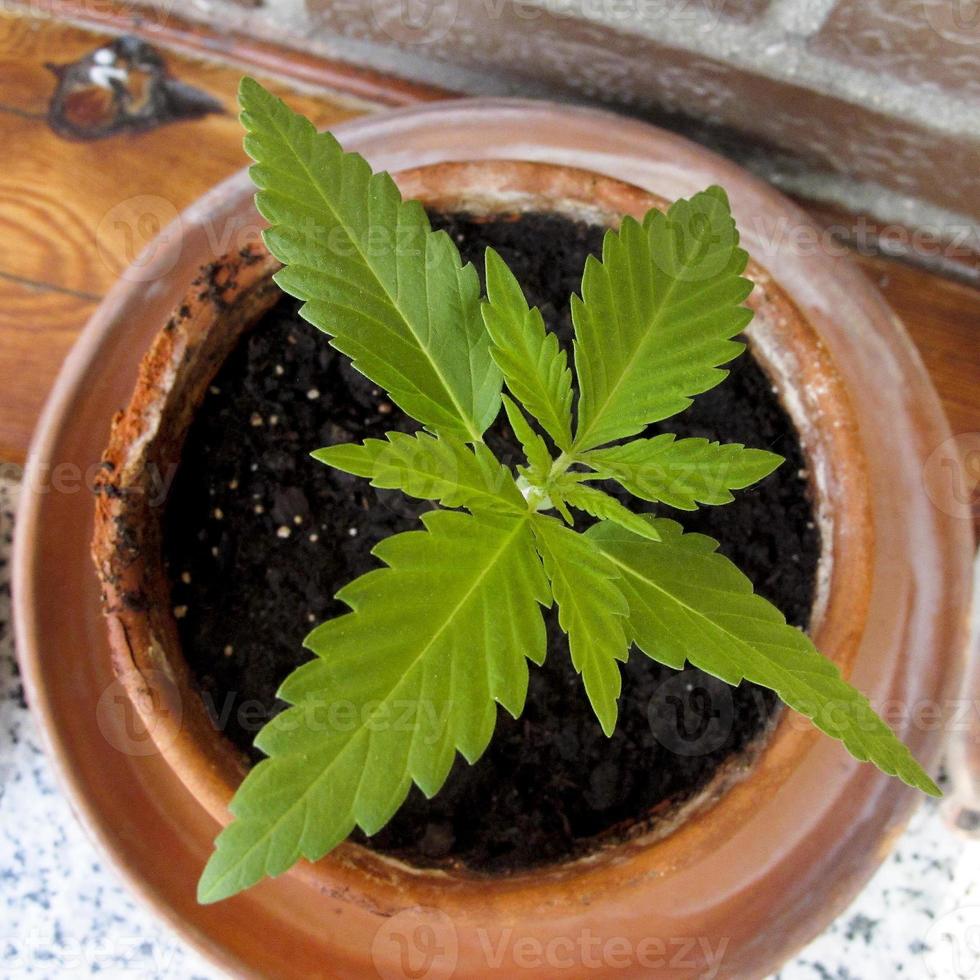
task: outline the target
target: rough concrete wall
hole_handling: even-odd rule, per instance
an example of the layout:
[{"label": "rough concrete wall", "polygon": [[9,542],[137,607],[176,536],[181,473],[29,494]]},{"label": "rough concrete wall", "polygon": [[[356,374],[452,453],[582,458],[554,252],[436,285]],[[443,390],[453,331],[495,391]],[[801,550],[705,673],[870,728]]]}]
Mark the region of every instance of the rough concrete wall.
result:
[{"label": "rough concrete wall", "polygon": [[[787,189],[890,220],[949,232],[962,241],[964,224],[975,234],[980,215],[980,0],[266,0],[246,13],[237,5],[234,19],[267,38],[470,93],[540,95],[609,104],[641,114],[716,146]],[[230,4],[213,0],[203,16],[219,23]]]},{"label": "rough concrete wall", "polygon": [[916,2],[889,0],[842,0],[832,11],[821,28],[808,42],[814,52],[840,61],[945,95],[969,100],[980,114],[980,4],[963,0],[920,0]]}]

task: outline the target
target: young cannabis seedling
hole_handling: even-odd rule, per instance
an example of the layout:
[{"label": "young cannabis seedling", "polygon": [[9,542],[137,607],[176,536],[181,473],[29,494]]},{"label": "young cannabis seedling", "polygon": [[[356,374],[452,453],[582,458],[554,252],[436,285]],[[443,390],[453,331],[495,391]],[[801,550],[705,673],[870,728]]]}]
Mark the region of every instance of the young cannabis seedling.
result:
[{"label": "young cannabis seedling", "polygon": [[[678,413],[726,376],[719,368],[743,351],[736,338],[752,318],[743,303],[752,288],[725,193],[718,186],[606,233],[601,260],[586,261],[580,296],[572,296],[578,405],[573,412],[573,377],[565,355],[499,255],[487,249],[485,300],[475,271],[444,232],[433,232],[420,202],[402,200],[394,183],[246,77],[239,92],[258,210],[270,222],[266,244],[283,265],[275,281],[303,303],[302,313],[425,430],[314,452],[323,463],[446,507],[422,515],[424,529],[394,535],[373,551],[383,563],[337,593],[351,611],[316,628],[305,641],[315,657],[286,678],[279,695],[292,705],[263,728],[255,743],[267,756],[249,774],[230,805],[235,819],[221,834],[199,885],[199,900],[211,903],[285,870],[301,858],[320,859],[358,827],[373,835],[395,814],[414,782],[430,797],[441,788],[458,751],[471,763],[481,756],[493,733],[498,703],[516,717],[523,710],[530,662],[541,665],[547,649],[543,610],[556,602],[575,666],[604,732],[614,731],[623,662],[632,646],[678,671],[689,663],[736,686],[744,679],[767,687],[862,759],[933,795],[937,787],[869,704],[776,608],[754,593],[748,579],[702,534],[685,534],[674,520],[637,515],[594,483],[615,480],[635,497],[685,510],[732,500],[730,491],[758,482],[782,461],[772,453],[668,435],[637,439],[647,425]],[[516,474],[496,459],[482,438],[503,407],[527,458]],[[571,526],[575,508],[599,520],[582,534]]]}]

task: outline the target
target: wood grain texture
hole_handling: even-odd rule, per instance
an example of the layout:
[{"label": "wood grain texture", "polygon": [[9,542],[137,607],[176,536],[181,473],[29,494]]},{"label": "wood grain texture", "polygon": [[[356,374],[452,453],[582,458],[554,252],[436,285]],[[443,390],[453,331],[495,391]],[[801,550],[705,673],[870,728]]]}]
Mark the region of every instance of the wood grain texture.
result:
[{"label": "wood grain texture", "polygon": [[[55,135],[46,123],[47,106],[56,81],[44,62],[70,63],[111,39],[110,35],[63,24],[0,13],[0,141],[18,152],[4,155],[0,184],[0,460],[23,461],[36,420],[67,349],[100,298],[161,227],[198,196],[246,163],[234,101],[242,69],[167,53],[168,66],[176,77],[216,97],[228,110],[227,114],[174,123],[141,134],[122,134],[96,142],[72,142]],[[325,128],[362,111],[345,98],[298,93],[281,80],[261,76],[264,82]]]},{"label": "wood grain texture", "polygon": [[266,42],[231,23],[224,23],[220,32],[183,17],[180,4],[150,6],[124,0],[44,0],[43,7],[29,0],[7,0],[2,9],[19,16],[8,17],[9,24],[0,23],[0,44],[5,34],[25,52],[28,45],[47,44],[43,22],[31,18],[41,9],[45,16],[59,23],[78,25],[93,33],[133,34],[176,54],[189,63],[201,62],[246,70],[257,77],[276,79],[294,94],[314,92],[311,102],[320,103],[322,93],[332,93],[331,99],[338,104],[359,106],[362,111],[375,107],[398,107],[435,99],[451,98],[455,93],[435,86],[394,78],[371,69]]},{"label": "wood grain texture", "polygon": [[60,292],[50,288],[9,279],[0,275],[0,414],[0,462],[22,463],[26,454],[27,445],[41,408],[61,363],[78,333],[97,305],[97,298]]},{"label": "wood grain texture", "polygon": [[[110,40],[109,32],[8,13],[0,13],[0,135],[5,146],[17,146],[0,171],[0,461],[23,461],[38,414],[68,348],[99,299],[160,227],[190,202],[246,162],[235,112],[235,91],[243,70],[255,74],[323,128],[370,109],[409,103],[444,94],[294,54],[231,35],[215,38],[172,19],[146,38],[169,45],[164,52],[171,74],[217,98],[228,110],[225,114],[176,123],[139,135],[120,135],[94,143],[69,142],[53,134],[45,119],[55,81],[44,62],[68,63]],[[980,291],[890,259],[859,256],[860,263],[907,325],[943,399],[954,433],[980,433]],[[106,26],[120,30],[133,27],[108,1],[94,9]],[[843,216],[815,205],[810,212],[823,225],[840,224]],[[310,94],[316,81],[346,90],[340,94]],[[73,3],[53,1],[54,7],[70,13]]]},{"label": "wood grain texture", "polygon": [[964,284],[938,277],[921,269],[885,258],[860,257],[859,262],[866,274],[901,318],[917,347],[942,399],[954,435],[980,432],[980,291]]}]

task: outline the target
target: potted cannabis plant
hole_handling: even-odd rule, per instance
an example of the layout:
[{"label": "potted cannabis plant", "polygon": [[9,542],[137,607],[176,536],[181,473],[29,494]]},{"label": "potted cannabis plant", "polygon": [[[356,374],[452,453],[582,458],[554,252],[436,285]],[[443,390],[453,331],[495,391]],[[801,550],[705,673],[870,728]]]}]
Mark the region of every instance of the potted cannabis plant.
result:
[{"label": "potted cannabis plant", "polygon": [[[719,386],[742,352],[754,307],[810,372],[794,401],[819,405],[824,432],[807,447],[812,462],[834,467],[817,453],[854,437],[847,401],[821,346],[780,291],[742,250],[724,189],[716,186],[666,206],[635,188],[575,171],[521,164],[431,166],[399,179],[417,201],[248,78],[239,95],[266,248],[248,247],[205,269],[148,354],[132,404],[116,419],[100,480],[94,549],[117,665],[163,753],[224,827],[199,882],[199,901],[218,902],[307,860],[320,890],[384,918],[421,904],[449,909],[455,921],[495,930],[529,909],[544,930],[577,873],[596,874],[585,922],[619,921],[630,936],[643,926],[642,910],[624,911],[664,872],[615,877],[638,854],[673,846],[664,868],[684,869],[687,845],[699,852],[722,841],[757,792],[766,793],[803,763],[809,731],[772,740],[773,712],[724,775],[605,841],[601,853],[578,852],[576,872],[562,866],[502,879],[444,866],[431,872],[345,842],[354,833],[377,835],[412,793],[434,798],[463,759],[475,764],[491,745],[501,708],[517,719],[557,631],[599,730],[615,734],[624,664],[651,661],[667,672],[696,668],[730,686],[767,688],[851,753],[926,793],[939,793],[932,780],[861,693],[844,679],[868,599],[862,466],[848,462],[841,522],[824,524],[825,549],[844,523],[853,549],[838,555],[811,597],[833,658],[825,657],[704,534],[684,531],[684,513],[730,505],[734,492],[766,480],[783,460],[770,450],[673,432],[697,397]],[[209,394],[222,398],[219,370],[259,319],[281,301],[279,289],[301,302],[300,314],[330,338],[332,372],[355,372],[375,406],[370,437],[350,443],[322,424],[331,445],[306,447],[349,497],[369,486],[415,499],[420,523],[357,553],[367,571],[336,593],[342,608],[307,635],[308,659],[278,681],[286,710],[268,712],[251,760],[220,734],[199,696],[202,683],[181,654],[191,611],[177,599],[207,565],[184,571],[162,557],[173,530],[148,503],[147,481],[181,457],[192,421]],[[571,357],[499,250],[483,248],[483,280],[449,233],[433,229],[426,207],[520,223],[523,215],[570,209],[601,234],[601,255],[588,255],[568,304],[574,342]],[[275,502],[276,547],[305,542],[304,563],[315,580],[316,552],[356,548],[360,542],[323,540],[295,493]],[[460,942],[471,975],[490,969],[474,943]],[[779,388],[777,357],[758,344],[752,352]],[[271,380],[248,383],[268,393],[289,374],[273,357]],[[746,940],[732,958],[738,968],[763,961]],[[266,434],[279,417],[252,411],[249,426]],[[222,548],[201,532],[198,543],[217,558]],[[225,465],[212,443],[201,443],[215,468]],[[210,432],[236,417],[229,401]],[[209,521],[222,521],[226,512],[208,500]],[[223,481],[239,491],[245,467]],[[212,655],[235,659],[231,642]],[[320,355],[305,347],[315,377]],[[507,192],[520,182],[522,204]]]}]

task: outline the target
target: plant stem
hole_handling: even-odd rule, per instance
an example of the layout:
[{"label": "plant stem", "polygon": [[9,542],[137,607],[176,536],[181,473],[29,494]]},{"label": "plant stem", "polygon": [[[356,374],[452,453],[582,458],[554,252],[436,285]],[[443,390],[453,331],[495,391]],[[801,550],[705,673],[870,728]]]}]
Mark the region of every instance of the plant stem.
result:
[{"label": "plant stem", "polygon": [[546,479],[546,485],[566,472],[575,460],[573,455],[563,450],[553,462]]}]

